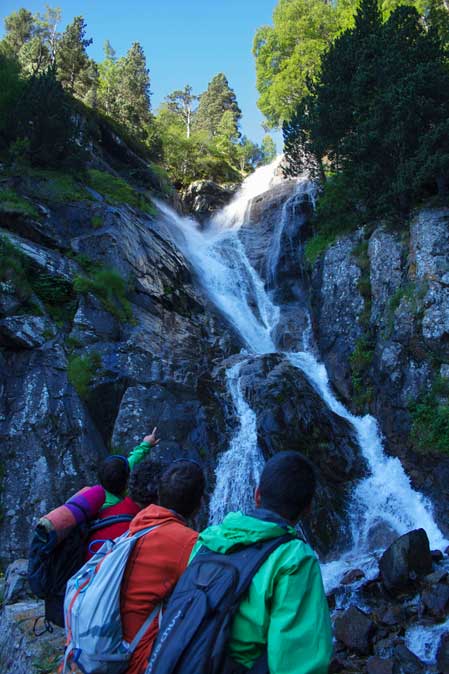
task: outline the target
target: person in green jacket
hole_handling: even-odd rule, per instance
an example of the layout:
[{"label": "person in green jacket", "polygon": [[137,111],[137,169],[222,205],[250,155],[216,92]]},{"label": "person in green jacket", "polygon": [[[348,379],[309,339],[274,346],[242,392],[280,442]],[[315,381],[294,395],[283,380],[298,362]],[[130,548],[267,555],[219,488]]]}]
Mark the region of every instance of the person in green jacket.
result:
[{"label": "person in green jacket", "polygon": [[100,466],[99,473],[99,481],[101,485],[105,490],[105,501],[101,509],[102,510],[118,504],[125,498],[127,491],[128,479],[133,468],[149,455],[150,450],[159,444],[160,440],[157,436],[157,427],[155,427],[151,434],[145,436],[142,442],[131,451],[128,457],[117,455],[112,455],[106,458]]},{"label": "person in green jacket", "polygon": [[242,601],[234,617],[228,649],[229,657],[239,665],[249,669],[266,651],[269,674],[327,674],[332,654],[332,634],[328,605],[324,591],[318,559],[309,544],[299,538],[294,527],[302,516],[309,512],[316,485],[316,479],[310,462],[297,452],[280,452],[267,462],[262,473],[259,485],[255,491],[255,510],[246,515],[241,512],[230,512],[221,525],[211,526],[201,533],[191,556],[191,560],[202,545],[215,552],[226,554],[237,546],[248,545],[267,539],[284,535],[286,528],[296,538],[279,546],[262,565],[253,578],[247,594]]}]

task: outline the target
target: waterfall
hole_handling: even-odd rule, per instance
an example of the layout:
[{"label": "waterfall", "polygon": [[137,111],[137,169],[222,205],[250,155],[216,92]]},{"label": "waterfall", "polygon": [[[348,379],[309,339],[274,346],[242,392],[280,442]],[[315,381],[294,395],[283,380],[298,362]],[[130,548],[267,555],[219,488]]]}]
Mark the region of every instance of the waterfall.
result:
[{"label": "waterfall", "polygon": [[[380,529],[391,534],[400,535],[411,529],[422,527],[426,530],[433,548],[448,545],[433,518],[431,503],[413,489],[399,459],[387,456],[384,452],[378,425],[372,416],[357,417],[351,414],[335,397],[330,387],[325,367],[312,352],[313,337],[310,322],[303,339],[303,352],[284,354],[292,365],[302,371],[329,408],[352,425],[369,470],[368,476],[360,481],[353,494],[350,506],[352,539],[351,549],[337,561],[323,565],[323,574],[328,590],[337,585],[350,564],[360,566],[370,575],[377,567],[372,536]],[[259,169],[246,181],[231,203],[214,216],[207,231],[201,231],[192,219],[180,217],[164,204],[158,204],[167,219],[182,234],[180,246],[192,264],[205,291],[241,336],[246,353],[260,355],[276,351],[272,333],[279,319],[280,310],[272,301],[262,281],[250,263],[238,234],[246,219],[250,200],[266,191],[281,179],[275,174],[280,163],[277,159],[271,166]],[[239,377],[242,362],[228,369],[227,381],[239,423],[229,448],[220,458],[216,471],[216,488],[211,500],[210,522],[219,522],[228,510],[248,507],[263,464],[257,444],[256,416],[242,396]],[[280,220],[273,234],[271,248],[267,256],[269,273],[274,276],[278,264],[282,235],[288,219],[289,208],[300,196],[314,198],[313,186],[302,177],[298,181],[294,193],[284,206]]]}]

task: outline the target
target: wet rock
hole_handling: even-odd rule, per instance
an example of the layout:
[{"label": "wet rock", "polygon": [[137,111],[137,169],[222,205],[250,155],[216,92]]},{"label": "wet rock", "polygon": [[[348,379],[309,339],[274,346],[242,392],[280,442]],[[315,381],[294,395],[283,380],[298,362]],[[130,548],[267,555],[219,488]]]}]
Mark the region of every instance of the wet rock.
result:
[{"label": "wet rock", "polygon": [[380,560],[379,565],[383,583],[388,590],[393,593],[407,588],[416,577],[421,577],[431,572],[432,568],[432,561],[427,534],[423,529],[419,529],[410,532],[400,537],[385,551]]},{"label": "wet rock", "polygon": [[379,617],[382,623],[389,626],[392,626],[400,624],[404,622],[406,618],[406,614],[405,609],[401,606],[388,606],[385,611],[380,613]]},{"label": "wet rock", "polygon": [[438,583],[445,582],[448,576],[448,572],[444,569],[438,569],[430,574],[424,577],[424,582],[430,585],[433,585]]},{"label": "wet rock", "polygon": [[358,319],[364,308],[364,300],[359,289],[359,281],[361,277],[361,271],[353,255],[353,251],[359,240],[360,232],[352,236],[341,238],[327,250],[320,264],[314,269],[313,282],[315,288],[313,305],[316,313],[316,324],[321,355],[329,371],[332,382],[342,396],[349,401],[352,392],[350,358],[358,339],[363,336],[363,329]]},{"label": "wet rock", "polygon": [[449,631],[441,636],[440,642],[438,647],[437,656],[437,663],[438,671],[442,674],[449,674]]},{"label": "wet rock", "polygon": [[19,559],[8,565],[5,576],[4,596],[3,600],[5,604],[16,603],[17,601],[29,598],[32,594],[28,581],[27,575],[28,571],[28,560],[24,559]]},{"label": "wet rock", "polygon": [[351,607],[335,618],[334,629],[335,637],[346,646],[350,650],[360,654],[368,654],[371,650],[373,636],[375,632],[375,626],[368,615],[355,606]]},{"label": "wet rock", "polygon": [[440,550],[432,550],[431,553],[432,559],[434,563],[438,563],[442,561],[443,561],[444,557],[443,552]]},{"label": "wet rock", "polygon": [[422,603],[426,611],[434,617],[441,620],[445,615],[449,607],[449,586],[444,584],[439,583],[431,588],[425,590],[422,594]]},{"label": "wet rock", "polygon": [[19,316],[10,316],[0,320],[0,346],[13,349],[30,349],[41,346],[50,338],[54,337],[56,333],[53,323],[44,317],[39,316],[21,315]]},{"label": "wet rock", "polygon": [[260,447],[267,458],[282,450],[300,451],[312,460],[318,471],[318,486],[317,495],[308,524],[313,532],[319,551],[326,552],[338,544],[337,533],[343,543],[347,522],[345,506],[346,496],[351,484],[364,473],[364,463],[360,456],[353,430],[347,421],[331,412],[301,371],[280,355],[272,355],[249,359],[241,368],[241,387],[246,400],[257,415],[257,431]]},{"label": "wet rock", "polygon": [[344,585],[351,584],[360,580],[365,577],[365,573],[360,569],[354,569],[352,570],[347,572],[343,577],[340,584]]},{"label": "wet rock", "polygon": [[44,602],[35,600],[28,600],[5,606],[0,610],[0,671],[6,674],[30,674],[36,672],[56,672],[61,661],[64,647],[65,636],[63,628],[54,627],[53,633],[45,632],[41,636],[36,636],[43,628]]},{"label": "wet rock", "polygon": [[222,186],[210,180],[200,180],[192,183],[185,189],[180,194],[181,205],[184,213],[194,215],[198,220],[203,221],[209,218],[215,211],[224,206],[230,201],[238,186],[228,187]]},{"label": "wet rock", "polygon": [[395,647],[394,654],[395,663],[394,674],[426,674],[426,667],[422,661],[415,655],[403,644],[400,644]]},{"label": "wet rock", "polygon": [[376,656],[373,656],[367,659],[367,666],[366,670],[367,674],[394,674],[394,659],[386,659],[380,658]]},{"label": "wet rock", "polygon": [[386,311],[391,297],[398,289],[402,281],[402,247],[397,235],[378,228],[369,239],[368,252],[370,263],[370,281],[372,302],[371,321],[380,326],[385,327],[387,320]]}]

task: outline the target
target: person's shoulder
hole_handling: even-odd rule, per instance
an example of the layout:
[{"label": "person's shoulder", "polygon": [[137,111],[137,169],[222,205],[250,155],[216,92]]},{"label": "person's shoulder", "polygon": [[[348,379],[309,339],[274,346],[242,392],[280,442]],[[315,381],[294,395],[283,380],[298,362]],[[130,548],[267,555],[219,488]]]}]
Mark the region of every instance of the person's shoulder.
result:
[{"label": "person's shoulder", "polygon": [[318,564],[318,558],[315,552],[309,544],[300,538],[293,538],[280,545],[275,552],[275,554],[282,566],[292,572],[306,565],[311,565]]}]

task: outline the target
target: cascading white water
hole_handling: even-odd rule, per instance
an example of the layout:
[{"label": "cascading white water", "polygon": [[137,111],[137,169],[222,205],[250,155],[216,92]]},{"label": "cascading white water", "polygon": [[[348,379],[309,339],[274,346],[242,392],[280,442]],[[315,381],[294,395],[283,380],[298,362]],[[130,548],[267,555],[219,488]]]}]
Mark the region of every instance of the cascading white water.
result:
[{"label": "cascading white water", "polygon": [[[257,483],[264,461],[257,443],[256,414],[246,402],[241,390],[240,379],[240,371],[242,364],[241,362],[228,369],[227,374],[228,385],[240,424],[239,428],[232,440],[228,451],[220,457],[216,470],[216,487],[210,502],[210,520],[215,523],[222,521],[227,512],[240,509],[246,511],[250,509],[253,499],[253,490]],[[233,479],[228,479],[231,474]]]},{"label": "cascading white water", "polygon": [[[324,565],[323,574],[328,590],[337,585],[349,564],[363,567],[369,576],[374,567],[371,534],[379,525],[399,535],[411,529],[422,527],[426,530],[433,548],[448,545],[433,518],[431,503],[420,494],[413,490],[399,460],[385,455],[377,423],[371,416],[357,417],[351,414],[335,397],[331,390],[324,365],[319,363],[309,348],[312,341],[310,335],[303,340],[306,351],[286,354],[291,364],[303,371],[328,407],[352,425],[369,469],[369,475],[359,483],[353,495],[350,509],[353,544],[348,552],[336,561]],[[274,305],[265,289],[262,281],[250,264],[237,232],[244,222],[250,200],[270,188],[273,182],[278,160],[271,165],[257,170],[243,185],[241,190],[230,204],[214,217],[210,228],[202,233],[192,219],[180,217],[165,205],[159,204],[168,219],[182,231],[184,238],[184,252],[193,264],[205,290],[216,305],[226,316],[241,336],[247,350],[253,354],[264,354],[276,351],[271,334],[279,318],[279,308]],[[253,488],[263,464],[257,445],[256,416],[244,399],[239,384],[240,364],[229,369],[228,382],[239,423],[228,451],[223,454],[218,463],[216,488],[211,503],[211,522],[218,522],[227,511],[238,506],[245,507],[251,503]],[[274,239],[270,268],[275,273],[283,230],[279,228]]]}]

